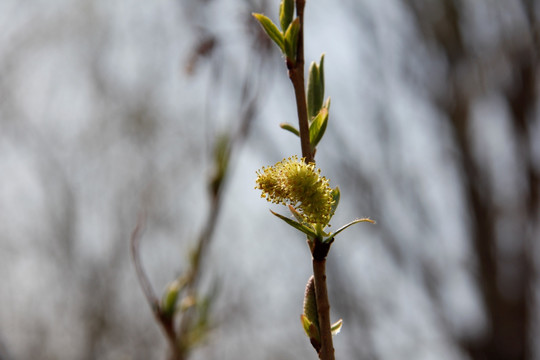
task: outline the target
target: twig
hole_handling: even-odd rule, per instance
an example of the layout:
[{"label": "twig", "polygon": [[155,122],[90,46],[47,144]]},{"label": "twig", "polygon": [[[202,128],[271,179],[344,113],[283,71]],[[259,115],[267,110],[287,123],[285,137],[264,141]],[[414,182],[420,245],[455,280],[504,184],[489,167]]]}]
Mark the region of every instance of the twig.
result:
[{"label": "twig", "polygon": [[[298,36],[296,60],[294,63],[288,59],[287,61],[288,73],[294,89],[297,107],[302,155],[307,163],[314,163],[314,153],[311,147],[309,133],[309,126],[304,78],[304,67],[305,63],[304,56],[304,14],[305,0],[296,0],[296,12],[299,19],[300,25]],[[330,309],[326,281],[326,258],[329,248],[325,248],[324,255],[321,257],[318,253],[318,245],[324,244],[315,244],[313,255],[313,266],[315,290],[319,321],[319,328],[321,340],[321,347],[318,353],[320,360],[334,360],[335,358],[331,331],[330,314]]]},{"label": "twig", "polygon": [[297,107],[302,154],[306,163],[314,162],[314,158],[309,137],[309,124],[308,120],[306,99],[304,79],[304,43],[303,39],[304,15],[305,0],[296,0],[296,10],[300,24],[298,38],[296,60],[294,63],[288,58],[287,61],[288,75],[293,85]]},{"label": "twig", "polygon": [[313,268],[316,300],[318,313],[321,343],[321,347],[318,354],[321,360],[335,360],[332,335],[331,333],[330,310],[326,282],[326,258],[325,258],[321,260],[313,259]]},{"label": "twig", "polygon": [[[197,244],[192,256],[192,262],[187,279],[186,290],[187,296],[197,298],[198,294],[198,282],[202,274],[204,259],[207,253],[215,231],[223,202],[223,195],[226,178],[230,170],[231,163],[230,158],[234,149],[240,146],[248,135],[250,124],[253,120],[258,101],[258,94],[262,83],[252,85],[247,78],[243,85],[241,100],[243,101],[244,108],[241,112],[239,128],[232,134],[224,155],[227,159],[228,167],[224,175],[222,180],[218,183],[217,188],[209,190],[210,200],[210,209],[206,219],[205,224],[198,238]],[[181,344],[183,339],[187,337],[194,320],[194,314],[191,308],[184,313],[180,321],[178,329],[177,336]],[[186,359],[188,349],[184,349]],[[208,103],[212,103],[209,99]]]},{"label": "twig", "polygon": [[[204,269],[204,261],[216,229],[223,198],[223,192],[226,178],[230,170],[230,163],[232,151],[242,143],[248,135],[251,123],[255,117],[259,91],[265,83],[264,81],[254,82],[253,77],[247,77],[242,88],[240,119],[241,120],[238,128],[230,133],[230,138],[222,155],[226,164],[224,172],[218,180],[209,184],[210,208],[208,215],[196,243],[195,248],[190,258],[191,261],[187,270],[181,277],[183,283],[182,292],[182,299],[190,298],[197,301],[199,290],[199,281]],[[141,214],[131,237],[131,252],[138,280],[149,305],[158,323],[163,329],[171,349],[169,360],[184,360],[188,358],[193,345],[193,325],[198,326],[198,306],[192,306],[185,310],[175,311],[171,314],[168,310],[164,310],[160,299],[156,296],[142,265],[139,253],[139,244],[146,217],[145,214]],[[213,94],[208,97],[208,104],[215,100]],[[260,71],[248,71],[248,73],[263,73]],[[258,61],[263,64],[263,55]],[[210,45],[215,47],[215,42]],[[211,80],[215,83],[215,77]],[[215,166],[221,166],[216,162]]]},{"label": "twig", "polygon": [[178,359],[176,341],[176,335],[172,319],[163,315],[160,309],[159,300],[155,294],[148,277],[142,265],[139,252],[140,239],[144,228],[146,217],[146,212],[140,212],[137,224],[132,233],[130,241],[130,246],[131,254],[137,276],[138,281],[156,320],[163,330],[168,340],[171,351],[171,359]]},{"label": "twig", "polygon": [[[211,208],[207,218],[206,224],[203,229],[199,237],[196,248],[192,256],[192,266],[189,272],[186,288],[187,296],[194,298],[197,298],[198,294],[198,281],[201,275],[202,269],[202,262],[207,250],[209,244],[212,238],[219,214],[221,202],[221,186],[219,190],[213,197],[211,203]],[[181,318],[178,333],[179,338],[182,339],[189,333],[192,323],[194,314],[190,311],[186,311]]]},{"label": "twig", "polygon": [[134,265],[139,283],[146,298],[148,302],[154,313],[159,311],[159,301],[155,294],[148,278],[142,266],[139,253],[139,248],[140,240],[142,233],[145,224],[146,216],[145,212],[141,212],[139,215],[136,226],[132,233],[130,241],[131,248],[131,254]]}]

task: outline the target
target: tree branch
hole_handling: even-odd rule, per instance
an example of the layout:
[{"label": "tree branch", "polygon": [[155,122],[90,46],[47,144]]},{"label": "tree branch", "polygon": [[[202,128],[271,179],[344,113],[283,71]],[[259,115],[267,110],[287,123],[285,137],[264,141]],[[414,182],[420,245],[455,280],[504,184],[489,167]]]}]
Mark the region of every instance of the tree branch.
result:
[{"label": "tree branch", "polygon": [[139,248],[140,240],[145,223],[146,217],[146,213],[140,213],[136,226],[132,233],[130,241],[130,246],[131,254],[134,265],[139,283],[146,298],[148,302],[154,313],[159,310],[159,301],[154,292],[150,282],[144,270],[140,259]]},{"label": "tree branch", "polygon": [[296,60],[294,63],[291,59],[287,59],[288,74],[294,89],[297,108],[302,154],[306,163],[314,162],[314,156],[311,147],[309,136],[309,125],[307,111],[306,97],[304,79],[304,43],[303,39],[304,15],[305,0],[296,0],[296,11],[300,23],[297,47]]},{"label": "tree branch", "polygon": [[318,260],[314,258],[313,261],[313,268],[316,300],[319,320],[319,327],[321,342],[321,347],[318,354],[320,360],[334,360],[335,358],[331,331],[330,312],[330,307],[327,290],[326,281],[326,259]]},{"label": "tree branch", "polygon": [[140,240],[145,223],[146,215],[143,211],[139,216],[136,227],[133,231],[130,241],[130,246],[131,254],[137,276],[138,281],[156,320],[162,328],[168,340],[172,355],[175,360],[177,357],[176,334],[172,318],[164,316],[160,308],[159,300],[155,294],[148,277],[143,267],[140,259],[139,248]]},{"label": "tree branch", "polygon": [[[296,0],[296,11],[300,24],[298,37],[296,58],[294,62],[290,59],[287,59],[288,74],[294,88],[298,118],[302,155],[305,159],[305,163],[314,163],[314,153],[311,146],[309,132],[309,121],[307,111],[307,107],[304,76],[304,66],[305,62],[304,55],[304,14],[305,0]],[[330,307],[328,297],[326,282],[326,255],[329,249],[325,247],[325,255],[321,258],[315,254],[315,250],[321,247],[322,243],[319,243],[311,250],[314,255],[313,262],[313,267],[316,298],[319,320],[321,343],[321,347],[318,352],[320,360],[335,360],[330,320]]]}]

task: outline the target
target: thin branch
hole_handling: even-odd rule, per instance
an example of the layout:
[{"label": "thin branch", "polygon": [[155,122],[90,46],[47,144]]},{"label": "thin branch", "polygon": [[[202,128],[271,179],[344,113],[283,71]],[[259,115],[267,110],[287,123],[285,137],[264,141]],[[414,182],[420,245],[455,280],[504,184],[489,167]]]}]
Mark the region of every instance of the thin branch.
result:
[{"label": "thin branch", "polygon": [[[288,73],[294,89],[297,107],[302,155],[307,163],[314,163],[314,153],[311,147],[309,135],[309,128],[304,77],[304,67],[305,63],[304,54],[304,14],[305,0],[296,0],[296,11],[300,24],[298,39],[296,59],[294,63],[288,58],[287,63]],[[323,257],[314,256],[313,261],[313,266],[316,298],[319,320],[319,328],[321,339],[321,347],[318,353],[320,360],[335,360],[334,354],[333,341],[331,332],[330,313],[330,307],[328,297],[326,281],[326,260],[327,248]],[[315,249],[318,246],[323,244],[316,244]]]},{"label": "thin branch", "polygon": [[304,79],[304,43],[303,38],[304,18],[303,14],[305,5],[305,0],[296,0],[296,10],[300,24],[298,38],[296,60],[294,63],[288,58],[287,61],[288,74],[294,88],[299,125],[302,155],[307,163],[314,162],[314,157],[309,138],[309,127]]},{"label": "thin branch", "polygon": [[144,294],[148,302],[154,313],[159,313],[159,301],[144,270],[140,259],[139,246],[146,219],[146,213],[142,212],[139,216],[136,226],[132,233],[130,241],[131,254],[138,280]]},{"label": "thin branch", "polygon": [[[250,125],[255,117],[255,109],[258,104],[258,95],[264,83],[264,82],[253,84],[254,79],[246,78],[243,84],[242,90],[242,94],[240,98],[242,109],[240,112],[240,123],[238,127],[230,136],[225,155],[227,166],[226,172],[218,184],[217,189],[209,189],[210,201],[210,208],[203,228],[198,238],[196,246],[192,256],[192,261],[186,285],[186,291],[187,295],[197,299],[198,293],[198,282],[202,274],[204,268],[203,264],[214,235],[223,202],[223,195],[228,175],[231,170],[231,157],[232,153],[236,148],[240,147],[249,134]],[[181,340],[187,337],[194,320],[194,314],[191,308],[183,314],[178,328],[177,337]],[[261,56],[259,66],[263,64]],[[251,60],[249,63],[249,70],[252,66]],[[212,102],[209,96],[208,104]]]},{"label": "thin branch", "polygon": [[326,259],[320,260],[313,259],[313,268],[315,287],[315,292],[318,312],[320,333],[321,343],[321,347],[318,354],[320,360],[334,360],[335,358],[331,331],[330,308],[326,283]]},{"label": "thin branch", "polygon": [[140,240],[144,228],[146,217],[146,212],[141,212],[138,219],[137,224],[132,233],[130,244],[131,254],[139,283],[144,294],[156,320],[165,333],[171,349],[171,359],[180,359],[177,355],[176,335],[172,318],[164,316],[160,309],[159,300],[155,294],[148,277],[142,265],[139,252]]}]

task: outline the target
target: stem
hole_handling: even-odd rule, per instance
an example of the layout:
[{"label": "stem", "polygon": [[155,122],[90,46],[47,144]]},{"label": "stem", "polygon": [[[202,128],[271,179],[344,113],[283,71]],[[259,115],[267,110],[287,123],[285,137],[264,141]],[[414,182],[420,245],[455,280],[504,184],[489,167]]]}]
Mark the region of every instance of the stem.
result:
[{"label": "stem", "polygon": [[171,350],[171,359],[175,360],[179,359],[176,343],[176,333],[172,319],[164,316],[160,309],[159,300],[155,294],[148,277],[142,265],[139,252],[140,239],[143,231],[146,218],[146,213],[141,213],[131,237],[130,244],[131,253],[138,280],[148,303],[156,320],[164,332]]},{"label": "stem", "polygon": [[321,341],[321,347],[318,353],[320,360],[334,360],[335,358],[331,331],[330,312],[330,307],[326,283],[326,258],[318,259],[313,258],[313,268],[316,300],[318,313],[320,337]]},{"label": "stem", "polygon": [[[309,126],[304,77],[304,67],[305,63],[304,56],[304,14],[305,0],[296,0],[296,12],[299,19],[300,25],[298,36],[297,50],[295,63],[287,59],[288,74],[294,89],[297,108],[302,154],[306,163],[315,163],[314,154],[311,147],[309,133]],[[335,360],[331,330],[330,315],[330,308],[326,283],[326,255],[329,249],[329,245],[323,245],[319,243],[311,250],[314,255],[313,262],[313,267],[316,299],[319,321],[319,328],[321,340],[321,347],[318,352],[319,359],[324,360]],[[319,250],[323,251],[324,255],[320,256]]]},{"label": "stem", "polygon": [[287,61],[288,74],[294,88],[299,125],[302,154],[306,163],[314,162],[314,158],[309,137],[309,125],[307,113],[306,95],[305,91],[304,76],[304,51],[303,38],[304,14],[305,0],[296,0],[296,10],[300,24],[298,37],[296,61],[293,63],[289,58]]}]

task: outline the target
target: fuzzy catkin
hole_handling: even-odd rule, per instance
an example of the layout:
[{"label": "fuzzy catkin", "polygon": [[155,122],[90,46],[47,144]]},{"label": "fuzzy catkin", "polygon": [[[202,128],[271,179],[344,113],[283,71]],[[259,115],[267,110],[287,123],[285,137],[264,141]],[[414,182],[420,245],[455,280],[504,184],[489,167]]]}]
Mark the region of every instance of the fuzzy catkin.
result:
[{"label": "fuzzy catkin", "polygon": [[262,190],[261,197],[265,198],[269,201],[276,204],[291,205],[299,210],[305,221],[312,224],[316,224],[327,225],[330,220],[334,200],[332,194],[332,189],[329,185],[329,180],[320,175],[320,169],[316,169],[314,164],[307,164],[296,156],[292,156],[277,163],[273,166],[269,167],[264,167],[257,172],[256,189]]}]

